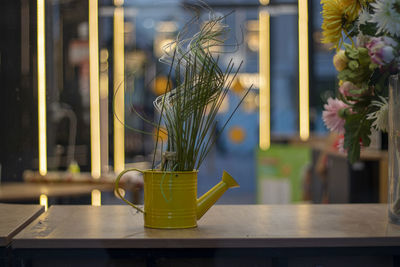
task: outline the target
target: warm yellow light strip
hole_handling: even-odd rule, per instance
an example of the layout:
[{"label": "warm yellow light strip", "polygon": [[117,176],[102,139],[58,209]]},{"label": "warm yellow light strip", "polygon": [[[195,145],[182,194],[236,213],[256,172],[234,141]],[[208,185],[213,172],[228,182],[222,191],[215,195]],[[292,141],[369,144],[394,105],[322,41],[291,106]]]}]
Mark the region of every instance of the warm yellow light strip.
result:
[{"label": "warm yellow light strip", "polygon": [[309,72],[308,49],[308,5],[307,0],[298,0],[298,15],[299,19],[298,23],[299,27],[299,113],[300,139],[304,141],[308,139],[310,134],[309,123]]},{"label": "warm yellow light strip", "polygon": [[91,196],[91,205],[94,206],[101,206],[101,193],[98,189],[94,189],[93,191],[92,189]]},{"label": "warm yellow light strip", "polygon": [[125,166],[124,143],[125,132],[124,125],[124,87],[125,89],[124,80],[124,12],[122,7],[116,7],[114,11],[114,98],[114,109],[115,113],[114,120],[114,171],[119,172],[123,171]]},{"label": "warm yellow light strip", "polygon": [[41,206],[44,206],[46,212],[48,209],[48,200],[47,195],[43,194],[40,195],[40,200],[39,202]]},{"label": "warm yellow light strip", "polygon": [[271,134],[270,125],[270,14],[266,11],[260,11],[259,14],[259,77],[260,81],[259,92],[259,143],[260,149],[265,150],[270,147],[270,139]]},{"label": "warm yellow light strip", "polygon": [[38,131],[39,153],[39,173],[42,175],[46,175],[47,171],[47,160],[46,119],[46,78],[45,55],[45,0],[37,0],[37,59],[38,87]]},{"label": "warm yellow light strip", "polygon": [[102,49],[100,52],[100,121],[101,159],[101,169],[102,173],[109,171],[109,139],[108,141],[109,135],[109,119],[108,121],[109,111],[108,107],[109,101],[109,71],[108,62],[109,54],[107,49]]},{"label": "warm yellow light strip", "polygon": [[100,106],[99,101],[99,57],[98,46],[99,42],[98,37],[98,0],[89,0],[89,52],[90,50],[89,59],[90,81],[90,124],[91,146],[91,173],[94,178],[99,178],[101,174],[100,145],[100,114],[99,110]]}]

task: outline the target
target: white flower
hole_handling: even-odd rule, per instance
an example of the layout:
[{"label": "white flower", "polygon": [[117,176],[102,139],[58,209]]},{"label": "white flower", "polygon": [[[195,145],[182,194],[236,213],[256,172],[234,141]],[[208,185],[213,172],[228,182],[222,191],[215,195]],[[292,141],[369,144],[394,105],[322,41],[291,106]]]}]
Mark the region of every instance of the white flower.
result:
[{"label": "white flower", "polygon": [[380,96],[381,102],[379,101],[372,101],[372,105],[377,107],[380,108],[376,111],[372,113],[368,114],[367,119],[371,120],[375,120],[374,121],[371,126],[378,130],[385,132],[389,131],[388,130],[388,103],[385,97]]},{"label": "white flower", "polygon": [[365,24],[371,20],[371,15],[368,11],[367,9],[364,9],[360,12],[358,20],[358,24],[361,25]]},{"label": "white flower", "polygon": [[400,36],[400,0],[378,0],[370,5],[374,8],[374,14],[372,15],[371,22],[377,23],[378,29],[378,33],[383,32],[388,33],[392,35]]}]

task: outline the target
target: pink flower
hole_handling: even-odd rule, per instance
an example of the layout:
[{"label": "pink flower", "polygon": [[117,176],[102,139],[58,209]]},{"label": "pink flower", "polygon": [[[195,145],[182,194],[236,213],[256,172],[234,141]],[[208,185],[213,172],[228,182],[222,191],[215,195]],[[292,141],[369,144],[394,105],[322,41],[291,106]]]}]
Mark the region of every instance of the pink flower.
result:
[{"label": "pink flower", "polygon": [[341,101],[337,99],[329,98],[324,106],[323,116],[323,120],[326,126],[330,131],[334,131],[340,134],[344,134],[344,128],[345,120],[341,117],[339,113],[344,109],[348,108],[348,105]]},{"label": "pink flower", "polygon": [[351,82],[347,81],[346,81],[339,87],[339,91],[343,96],[348,97],[358,97],[361,95],[353,92],[355,91],[353,90],[359,90],[359,88]]},{"label": "pink flower", "polygon": [[366,45],[367,50],[368,48],[368,53],[371,58],[372,62],[378,65],[382,66],[389,63],[396,57],[396,53],[394,47],[398,46],[397,45],[397,42],[391,38],[387,37],[374,37],[376,38],[371,38],[371,39]]}]

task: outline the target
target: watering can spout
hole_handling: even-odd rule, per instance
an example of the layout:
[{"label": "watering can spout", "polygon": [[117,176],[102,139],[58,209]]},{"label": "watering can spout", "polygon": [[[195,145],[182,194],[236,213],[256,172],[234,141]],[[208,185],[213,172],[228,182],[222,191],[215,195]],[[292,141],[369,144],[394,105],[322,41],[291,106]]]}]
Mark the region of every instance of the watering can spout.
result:
[{"label": "watering can spout", "polygon": [[230,174],[225,171],[223,171],[222,180],[197,200],[197,219],[200,219],[215,202],[224,194],[227,189],[235,187],[239,187],[239,185],[233,178]]}]

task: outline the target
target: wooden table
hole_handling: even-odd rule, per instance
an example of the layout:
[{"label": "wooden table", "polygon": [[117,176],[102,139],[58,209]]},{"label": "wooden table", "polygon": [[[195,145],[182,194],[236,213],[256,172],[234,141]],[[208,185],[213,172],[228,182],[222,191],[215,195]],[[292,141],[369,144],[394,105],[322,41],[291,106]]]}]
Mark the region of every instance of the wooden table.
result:
[{"label": "wooden table", "polygon": [[39,202],[39,198],[41,194],[45,194],[49,197],[54,197],[77,196],[83,195],[90,194],[92,190],[97,189],[101,191],[112,191],[114,187],[113,184],[77,183],[29,183],[22,182],[18,183],[2,183],[0,186],[0,202],[29,201],[33,200]]},{"label": "wooden table", "polygon": [[398,266],[397,256],[400,255],[400,227],[388,223],[387,218],[386,205],[378,204],[355,204],[347,205],[216,205],[199,222],[199,228],[179,230],[164,230],[144,228],[142,215],[137,213],[127,206],[52,206],[49,211],[38,218],[14,238],[12,246],[23,262],[35,264],[49,262],[54,265],[68,262],[73,265],[79,265],[83,258],[97,264],[107,261],[114,260],[132,264],[133,259],[138,265],[183,266],[190,264],[210,265],[214,267],[216,262],[225,266],[250,266],[260,264],[266,266]]},{"label": "wooden table", "polygon": [[4,204],[0,204],[0,266],[7,265],[7,261],[9,260],[9,246],[13,237],[27,225],[39,216],[44,210],[43,206],[35,205],[26,205]]}]

